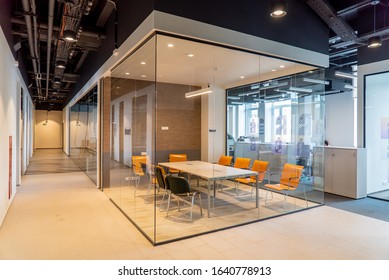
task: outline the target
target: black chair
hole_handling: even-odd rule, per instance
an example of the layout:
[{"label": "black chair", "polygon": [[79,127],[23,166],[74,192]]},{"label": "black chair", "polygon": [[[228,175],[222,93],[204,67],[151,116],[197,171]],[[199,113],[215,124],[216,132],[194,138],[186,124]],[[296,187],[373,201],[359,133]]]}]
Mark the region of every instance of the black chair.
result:
[{"label": "black chair", "polygon": [[[190,216],[190,220],[192,221],[193,213],[193,209],[195,197],[197,195],[199,199],[199,200],[200,213],[202,217],[202,206],[201,193],[199,192],[191,192],[188,180],[186,178],[179,176],[168,175],[166,178],[166,187],[170,189],[170,191],[168,194],[167,216],[168,216],[170,205],[171,195],[174,195],[177,199],[178,210],[180,211],[180,205],[179,203],[180,199],[187,203],[191,204]],[[190,201],[186,200],[186,198],[190,198],[192,200]]]},{"label": "black chair", "polygon": [[162,205],[164,201],[166,194],[170,192],[170,190],[167,186],[165,178],[166,176],[166,174],[164,170],[161,166],[155,166],[155,170],[154,171],[157,183],[158,183],[158,191],[160,191],[162,189],[164,192],[162,199],[160,203],[160,210],[162,210]]}]

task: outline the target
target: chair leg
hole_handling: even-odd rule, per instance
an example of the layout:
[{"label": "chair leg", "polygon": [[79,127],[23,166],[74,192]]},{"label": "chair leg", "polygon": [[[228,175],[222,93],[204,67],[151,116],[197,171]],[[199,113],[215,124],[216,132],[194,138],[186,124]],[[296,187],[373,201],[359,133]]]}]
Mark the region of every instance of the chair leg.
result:
[{"label": "chair leg", "polygon": [[170,206],[171,194],[169,192],[168,198],[167,209],[166,218],[168,215]]},{"label": "chair leg", "polygon": [[192,221],[193,215],[193,208],[194,204],[195,194],[194,195],[193,193],[191,202],[190,217],[190,221]]},{"label": "chair leg", "polygon": [[305,190],[305,186],[303,184],[303,189],[306,202],[306,206],[308,209],[308,203],[306,194]]},{"label": "chair leg", "polygon": [[239,195],[239,182],[235,182],[236,194],[238,197]]},{"label": "chair leg", "polygon": [[198,193],[199,199],[200,213],[202,217],[202,204],[201,193]]}]

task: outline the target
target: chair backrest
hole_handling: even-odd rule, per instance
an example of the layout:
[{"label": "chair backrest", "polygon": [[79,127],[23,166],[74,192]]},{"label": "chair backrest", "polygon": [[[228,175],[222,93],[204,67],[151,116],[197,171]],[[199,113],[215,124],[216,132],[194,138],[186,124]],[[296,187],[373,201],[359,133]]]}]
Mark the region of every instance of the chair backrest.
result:
[{"label": "chair backrest", "polygon": [[168,175],[166,178],[166,184],[170,189],[170,191],[174,194],[180,194],[189,193],[190,191],[189,183],[188,182],[186,178],[179,176]]},{"label": "chair backrest", "polygon": [[221,155],[219,159],[217,164],[221,165],[228,166],[230,165],[233,157],[231,156]]},{"label": "chair backrest", "polygon": [[240,168],[245,169],[249,168],[251,160],[250,158],[239,158],[239,157],[235,159],[234,166],[236,168]]},{"label": "chair backrest", "polygon": [[[269,162],[265,161],[255,160],[252,167],[252,171],[254,171],[258,172],[258,181],[263,181],[265,176],[266,170],[267,172]],[[251,176],[251,180],[252,179],[256,180],[255,179],[256,176]]]},{"label": "chair backrest", "polygon": [[133,169],[135,174],[144,176],[144,171],[143,173],[141,162],[142,162],[146,163],[147,159],[147,156],[132,156],[132,163]]},{"label": "chair backrest", "polygon": [[284,166],[281,176],[280,181],[281,184],[287,185],[296,188],[298,187],[304,166],[302,166],[291,164],[285,163]]},{"label": "chair backrest", "polygon": [[165,183],[165,172],[163,168],[159,166],[155,166],[155,174],[158,184],[160,188],[167,189],[167,187]]},{"label": "chair backrest", "polygon": [[186,161],[187,159],[187,155],[185,154],[169,154],[169,162],[175,162]]}]

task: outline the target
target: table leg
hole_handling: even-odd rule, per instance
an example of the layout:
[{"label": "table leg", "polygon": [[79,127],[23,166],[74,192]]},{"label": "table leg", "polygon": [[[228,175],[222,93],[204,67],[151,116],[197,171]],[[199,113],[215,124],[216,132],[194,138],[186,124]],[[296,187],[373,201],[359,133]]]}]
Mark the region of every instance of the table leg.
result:
[{"label": "table leg", "polygon": [[208,180],[208,197],[207,202],[208,214],[208,218],[210,218],[210,214],[211,204],[210,202],[211,196],[210,190],[211,186],[211,180]]},{"label": "table leg", "polygon": [[259,195],[258,180],[258,175],[260,174],[256,174],[256,184],[255,182],[256,186],[255,184],[256,188],[256,208],[260,207],[259,206]]}]

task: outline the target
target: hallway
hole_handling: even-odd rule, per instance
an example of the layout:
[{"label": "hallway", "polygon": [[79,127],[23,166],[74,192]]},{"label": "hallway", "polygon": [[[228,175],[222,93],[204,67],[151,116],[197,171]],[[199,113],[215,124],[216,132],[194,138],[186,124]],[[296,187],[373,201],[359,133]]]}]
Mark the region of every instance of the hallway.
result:
[{"label": "hallway", "polygon": [[42,260],[61,259],[77,260],[118,259],[146,260],[155,259],[231,259],[292,259],[301,260],[316,259],[320,260],[355,259],[367,260],[374,259],[389,259],[389,223],[381,220],[375,219],[326,206],[319,207],[298,213],[200,236],[164,245],[153,247],[143,236],[90,180],[83,172],[69,172],[25,175],[0,230],[0,259],[38,259]]}]

